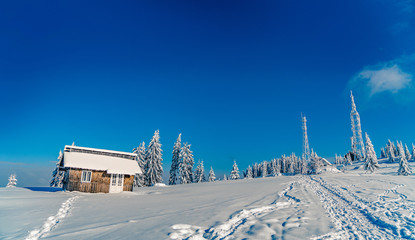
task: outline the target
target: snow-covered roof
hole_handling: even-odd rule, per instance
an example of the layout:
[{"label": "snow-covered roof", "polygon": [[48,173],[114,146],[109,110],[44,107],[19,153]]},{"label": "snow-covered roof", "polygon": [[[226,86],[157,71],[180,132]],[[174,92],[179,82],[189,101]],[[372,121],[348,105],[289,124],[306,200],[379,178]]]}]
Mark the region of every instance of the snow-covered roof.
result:
[{"label": "snow-covered roof", "polygon": [[79,152],[64,152],[63,167],[74,168],[86,169],[93,170],[105,171],[110,174],[122,174],[133,175],[142,173],[142,171],[137,162],[137,161],[124,158],[110,156]]},{"label": "snow-covered roof", "polygon": [[115,151],[111,150],[100,149],[84,147],[70,145],[66,145],[64,149],[64,152],[82,152],[100,155],[105,155],[109,156],[120,157],[130,159],[134,159],[136,158],[136,154],[128,152]]}]

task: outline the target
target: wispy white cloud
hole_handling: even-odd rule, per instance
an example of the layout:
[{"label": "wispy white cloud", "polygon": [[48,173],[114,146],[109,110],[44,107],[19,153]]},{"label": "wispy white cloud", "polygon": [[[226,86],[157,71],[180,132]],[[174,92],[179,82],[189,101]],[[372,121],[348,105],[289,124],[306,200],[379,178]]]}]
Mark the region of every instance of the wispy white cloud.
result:
[{"label": "wispy white cloud", "polygon": [[415,92],[414,84],[415,72],[415,54],[411,55],[406,55],[390,61],[364,67],[360,72],[359,72],[349,81],[348,88],[352,90],[368,100],[374,96],[383,93],[388,94],[398,101],[402,101],[406,102],[414,100]]},{"label": "wispy white cloud", "polygon": [[385,91],[389,91],[396,94],[400,90],[408,87],[411,85],[413,78],[412,74],[407,73],[403,72],[397,64],[394,65],[389,67],[385,65],[383,68],[375,70],[364,70],[359,73],[357,77],[363,80],[367,80],[367,86],[369,87],[371,95]]}]

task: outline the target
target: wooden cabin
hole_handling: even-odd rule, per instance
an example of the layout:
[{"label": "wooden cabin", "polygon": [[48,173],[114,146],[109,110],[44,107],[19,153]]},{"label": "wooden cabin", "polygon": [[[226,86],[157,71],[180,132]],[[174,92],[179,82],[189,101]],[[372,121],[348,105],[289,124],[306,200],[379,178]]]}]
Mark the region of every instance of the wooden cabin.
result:
[{"label": "wooden cabin", "polygon": [[67,191],[75,191],[95,193],[101,192],[104,193],[116,193],[124,191],[133,191],[134,175],[143,173],[136,160],[136,154],[131,153],[91,148],[66,145],[60,163],[60,171],[64,171],[63,189]]}]

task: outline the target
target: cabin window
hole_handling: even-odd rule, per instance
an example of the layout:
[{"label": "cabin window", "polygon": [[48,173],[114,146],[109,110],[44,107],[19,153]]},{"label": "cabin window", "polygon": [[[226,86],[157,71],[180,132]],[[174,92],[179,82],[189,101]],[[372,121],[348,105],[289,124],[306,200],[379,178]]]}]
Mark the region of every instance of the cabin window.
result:
[{"label": "cabin window", "polygon": [[92,172],[90,171],[82,171],[81,182],[91,182],[91,178]]},{"label": "cabin window", "polygon": [[116,174],[112,174],[112,186],[116,186],[117,180],[117,175]]},{"label": "cabin window", "polygon": [[123,175],[122,174],[118,174],[118,179],[119,183],[118,181],[118,186],[122,186],[123,182]]}]

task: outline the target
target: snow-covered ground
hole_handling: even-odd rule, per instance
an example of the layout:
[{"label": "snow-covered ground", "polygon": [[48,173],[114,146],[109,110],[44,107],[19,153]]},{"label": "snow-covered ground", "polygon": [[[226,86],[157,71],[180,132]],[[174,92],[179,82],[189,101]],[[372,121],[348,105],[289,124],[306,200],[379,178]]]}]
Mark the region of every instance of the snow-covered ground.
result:
[{"label": "snow-covered ground", "polygon": [[[0,188],[0,239],[132,239],[302,239],[415,239],[415,176],[396,176],[397,164],[382,163],[381,168],[375,174],[365,174],[360,164],[349,165],[344,173],[327,172],[320,175],[306,176],[283,176],[244,180],[159,187],[141,188],[134,192],[126,192],[118,194],[102,194],[33,192],[29,190],[17,188],[13,189]],[[411,161],[411,166],[415,170],[415,164]]]}]

